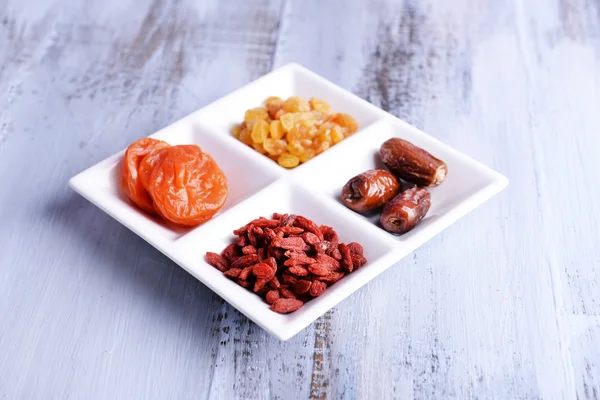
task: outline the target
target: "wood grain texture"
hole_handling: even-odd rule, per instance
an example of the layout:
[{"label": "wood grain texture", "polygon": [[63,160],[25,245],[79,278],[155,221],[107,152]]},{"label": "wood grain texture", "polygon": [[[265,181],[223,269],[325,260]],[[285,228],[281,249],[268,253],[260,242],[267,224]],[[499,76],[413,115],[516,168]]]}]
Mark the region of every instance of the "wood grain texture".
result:
[{"label": "wood grain texture", "polygon": [[[0,247],[0,398],[205,398],[209,399],[440,398],[599,398],[600,388],[600,253],[600,207],[598,203],[600,104],[600,5],[590,0],[432,0],[232,1],[154,0],[128,1],[8,0],[0,3]],[[109,155],[278,66],[294,60],[509,176],[509,188],[373,281],[288,342],[273,339],[173,263],[66,187],[68,178]]]}]

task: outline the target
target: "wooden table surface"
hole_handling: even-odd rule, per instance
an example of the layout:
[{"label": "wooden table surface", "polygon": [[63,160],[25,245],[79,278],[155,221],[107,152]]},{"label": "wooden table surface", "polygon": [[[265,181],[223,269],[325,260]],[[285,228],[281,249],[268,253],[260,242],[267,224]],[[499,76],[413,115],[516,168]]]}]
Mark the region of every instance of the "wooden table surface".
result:
[{"label": "wooden table surface", "polygon": [[[0,399],[178,399],[201,399],[560,398],[598,399],[600,395],[600,161],[600,3],[590,0],[471,0],[339,1],[59,0],[1,0],[0,13]],[[152,247],[66,187],[70,177],[128,145],[271,70],[294,60],[508,176],[512,184],[501,193],[350,297],[288,342],[276,341]]]}]

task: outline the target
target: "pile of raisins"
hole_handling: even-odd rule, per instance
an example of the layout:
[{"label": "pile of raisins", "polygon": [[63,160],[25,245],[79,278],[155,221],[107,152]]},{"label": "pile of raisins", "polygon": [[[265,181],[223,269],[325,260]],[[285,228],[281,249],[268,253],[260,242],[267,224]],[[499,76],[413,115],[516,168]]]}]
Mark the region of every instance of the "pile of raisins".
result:
[{"label": "pile of raisins", "polygon": [[259,295],[269,304],[272,311],[280,313],[289,313],[298,309],[306,302],[323,294],[326,288],[365,264],[367,260],[363,255],[362,245],[354,242],[347,244],[341,243],[335,230],[331,227],[323,225],[319,226],[309,219],[298,215],[274,213],[272,219],[261,217],[232,232],[239,237],[236,241],[225,248],[220,254],[209,252],[206,255],[207,262],[222,272],[225,276]]},{"label": "pile of raisins", "polygon": [[232,131],[234,136],[244,143],[272,159],[284,168],[293,168],[325,151],[345,138],[357,131],[358,125],[355,119],[350,115],[341,113],[330,113],[330,105],[322,100],[313,98],[308,100],[295,96],[284,100],[278,97],[270,97],[265,100],[264,107],[250,109],[246,111],[243,123],[234,126]]}]

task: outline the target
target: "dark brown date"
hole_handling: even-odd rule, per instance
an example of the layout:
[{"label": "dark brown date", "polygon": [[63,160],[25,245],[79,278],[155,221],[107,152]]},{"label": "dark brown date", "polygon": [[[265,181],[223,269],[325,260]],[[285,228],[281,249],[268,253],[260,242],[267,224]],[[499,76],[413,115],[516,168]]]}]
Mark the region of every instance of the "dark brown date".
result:
[{"label": "dark brown date", "polygon": [[400,182],[393,174],[385,170],[373,169],[358,175],[349,180],[343,188],[341,197],[344,204],[349,208],[360,213],[364,213],[379,208],[394,197],[400,191]]},{"label": "dark brown date", "polygon": [[380,220],[381,224],[386,231],[394,233],[406,233],[415,227],[426,215],[431,205],[431,200],[429,192],[424,188],[414,187],[403,192],[387,203],[384,208]]},{"label": "dark brown date", "polygon": [[394,174],[400,178],[418,185],[432,187],[437,186],[442,183],[448,173],[448,168],[446,164],[429,153],[407,141],[397,138],[391,138],[382,144],[380,151],[381,158],[384,163]]}]

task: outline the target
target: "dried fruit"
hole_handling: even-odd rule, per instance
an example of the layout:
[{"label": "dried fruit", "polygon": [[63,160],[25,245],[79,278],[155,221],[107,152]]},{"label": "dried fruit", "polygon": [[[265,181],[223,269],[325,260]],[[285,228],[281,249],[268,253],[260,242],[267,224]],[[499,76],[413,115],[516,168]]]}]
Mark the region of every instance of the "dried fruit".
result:
[{"label": "dried fruit", "polygon": [[320,276],[325,276],[329,275],[332,271],[330,269],[327,265],[320,264],[318,263],[313,263],[315,264],[311,264],[308,268],[309,272],[315,275]]},{"label": "dried fruit", "polygon": [[267,137],[269,133],[270,126],[269,123],[264,120],[258,120],[254,122],[251,133],[251,138],[254,144],[262,144]]},{"label": "dried fruit", "polygon": [[307,276],[309,273],[307,269],[301,266],[293,266],[289,268],[288,267],[288,272],[291,274],[302,277]]},{"label": "dried fruit", "polygon": [[231,267],[234,268],[242,268],[255,264],[258,260],[258,255],[254,254],[248,254],[250,255],[245,255],[240,257],[236,259],[231,263]]},{"label": "dried fruit", "polygon": [[148,191],[153,201],[154,207],[163,218],[175,224],[187,226],[195,226],[211,218],[224,205],[228,191],[226,177],[210,155],[202,152],[198,146],[192,145],[179,145],[167,148],[163,161],[155,166],[149,181]]},{"label": "dried fruit", "polygon": [[295,311],[301,307],[304,303],[302,301],[295,299],[278,299],[271,305],[270,309],[275,312],[284,314],[289,313]]},{"label": "dried fruit", "polygon": [[431,204],[431,200],[429,192],[424,188],[415,187],[401,193],[385,205],[380,220],[381,224],[386,231],[394,233],[405,233],[411,230],[419,222],[426,216]]},{"label": "dried fruit", "polygon": [[230,262],[234,259],[241,255],[240,248],[236,243],[228,245],[223,251],[222,250],[221,256]]},{"label": "dried fruit", "polygon": [[315,280],[317,281],[313,281],[309,290],[309,294],[314,297],[317,297],[323,294],[327,287],[326,283],[321,281]]},{"label": "dried fruit", "polygon": [[340,243],[338,248],[340,252],[341,256],[341,264],[344,269],[349,272],[353,272],[353,262],[351,253],[349,249],[344,243]]},{"label": "dried fruit", "polygon": [[277,161],[279,165],[285,168],[293,168],[297,166],[299,164],[300,160],[298,156],[288,153],[283,153],[278,157]]},{"label": "dried fruit", "polygon": [[306,218],[301,216],[297,216],[294,222],[295,225],[304,229],[309,232],[311,232],[314,234],[322,241],[324,238],[323,234],[317,225],[312,221]]},{"label": "dried fruit", "polygon": [[242,280],[247,280],[252,272],[253,268],[252,266],[248,266],[243,269],[242,270],[239,275],[238,278]]},{"label": "dried fruit", "polygon": [[273,139],[277,140],[282,139],[285,134],[281,121],[277,120],[273,120],[270,124],[270,137]]},{"label": "dried fruit", "polygon": [[247,255],[248,254],[257,254],[257,248],[252,245],[247,245],[242,248],[242,253]]},{"label": "dried fruit", "polygon": [[283,105],[283,101],[281,98],[274,96],[267,98],[264,103],[270,118],[272,119],[276,119],[276,115],[281,109],[282,103]]},{"label": "dried fruit", "polygon": [[298,281],[292,285],[292,290],[297,294],[303,294],[309,291],[311,287],[311,281],[305,280],[300,280]]},{"label": "dried fruit", "polygon": [[278,290],[271,290],[266,294],[265,299],[268,304],[272,304],[280,298],[280,294]]},{"label": "dried fruit", "polygon": [[304,251],[308,251],[310,248],[304,241],[301,237],[293,237],[283,238],[276,237],[271,243],[272,246],[277,247],[288,250]]},{"label": "dried fruit", "polygon": [[233,279],[238,277],[242,271],[242,269],[238,268],[232,268],[224,272],[224,275],[228,277]]},{"label": "dried fruit", "polygon": [[289,98],[283,102],[282,107],[285,111],[289,113],[302,112],[307,112],[311,110],[309,102],[302,98],[297,96],[294,96]]},{"label": "dried fruit", "polygon": [[358,254],[362,255],[363,253],[363,246],[356,242],[352,242],[347,245],[349,249],[352,254]]},{"label": "dried fruit", "polygon": [[168,143],[151,138],[144,138],[138,140],[130,145],[126,151],[124,157],[121,178],[121,186],[128,198],[141,209],[154,215],[155,211],[152,199],[143,184],[139,171],[142,162],[145,157],[155,150],[170,147]]},{"label": "dried fruit", "polygon": [[278,156],[282,154],[285,150],[287,145],[286,141],[282,140],[272,139],[267,138],[263,143],[263,147],[267,153],[274,156]]},{"label": "dried fruit", "polygon": [[246,111],[244,119],[245,122],[255,121],[263,121],[268,119],[269,117],[268,113],[266,108],[260,107],[258,108],[250,109]]},{"label": "dried fruit", "polygon": [[229,263],[225,258],[220,255],[216,253],[211,252],[207,252],[206,255],[206,259],[208,263],[216,268],[222,272],[226,271],[229,267]]},{"label": "dried fruit", "polygon": [[[296,298],[296,296],[291,290],[282,287],[282,288],[279,289],[280,295],[285,298],[294,299]],[[295,281],[294,283],[296,283]]]},{"label": "dried fruit", "polygon": [[[327,287],[367,262],[362,253],[362,247],[357,243],[351,243],[347,246],[339,241],[339,237],[333,228],[325,225],[319,226],[312,221],[299,215],[274,213],[271,219],[260,217],[233,231],[238,237],[236,243],[228,245],[220,255],[213,253],[206,253],[207,261],[225,274],[229,278],[260,296],[276,311],[285,312],[290,308],[281,304],[301,305],[324,292]],[[279,302],[282,300],[292,300],[292,302]]]},{"label": "dried fruit", "polygon": [[253,290],[254,292],[258,292],[262,290],[270,280],[271,279],[268,279],[258,278],[255,283]]},{"label": "dried fruit", "polygon": [[330,105],[326,102],[323,100],[315,98],[311,98],[309,102],[312,109],[320,112],[324,114],[328,114],[330,111]]},{"label": "dried fruit", "polygon": [[319,239],[316,235],[311,232],[304,232],[302,236],[305,242],[310,245],[316,245],[314,244],[320,243]]},{"label": "dried fruit", "polygon": [[265,263],[258,263],[253,266],[253,272],[256,277],[260,279],[267,279],[267,281],[271,280],[274,276],[277,269],[273,269],[269,264]]},{"label": "dried fruit", "polygon": [[342,113],[337,113],[329,117],[328,120],[348,130],[349,134],[352,134],[358,130],[358,123],[351,115]]},{"label": "dried fruit", "polygon": [[448,173],[448,168],[446,164],[429,153],[407,141],[397,138],[391,138],[382,144],[380,151],[381,158],[385,165],[398,177],[421,186],[427,186],[432,187],[437,186],[442,183]]},{"label": "dried fruit", "polygon": [[278,97],[269,97],[264,102],[264,107],[259,107],[247,110],[242,124],[235,125],[232,129],[232,135],[245,144],[252,147],[258,152],[269,157],[285,168],[293,168],[309,160],[340,142],[358,128],[356,120],[347,114],[338,113],[330,115],[330,107],[328,103],[320,99],[313,98],[308,101],[296,95],[285,100]]},{"label": "dried fruit", "polygon": [[400,183],[396,177],[388,171],[377,169],[373,169],[362,173],[350,179],[342,189],[342,202],[349,208],[360,213],[365,213],[381,207],[395,196],[400,191]]},{"label": "dried fruit", "polygon": [[166,155],[166,151],[169,145],[161,146],[153,150],[145,156],[139,166],[139,179],[146,191],[148,191],[150,178],[153,171],[156,165],[160,164],[164,159]]}]

